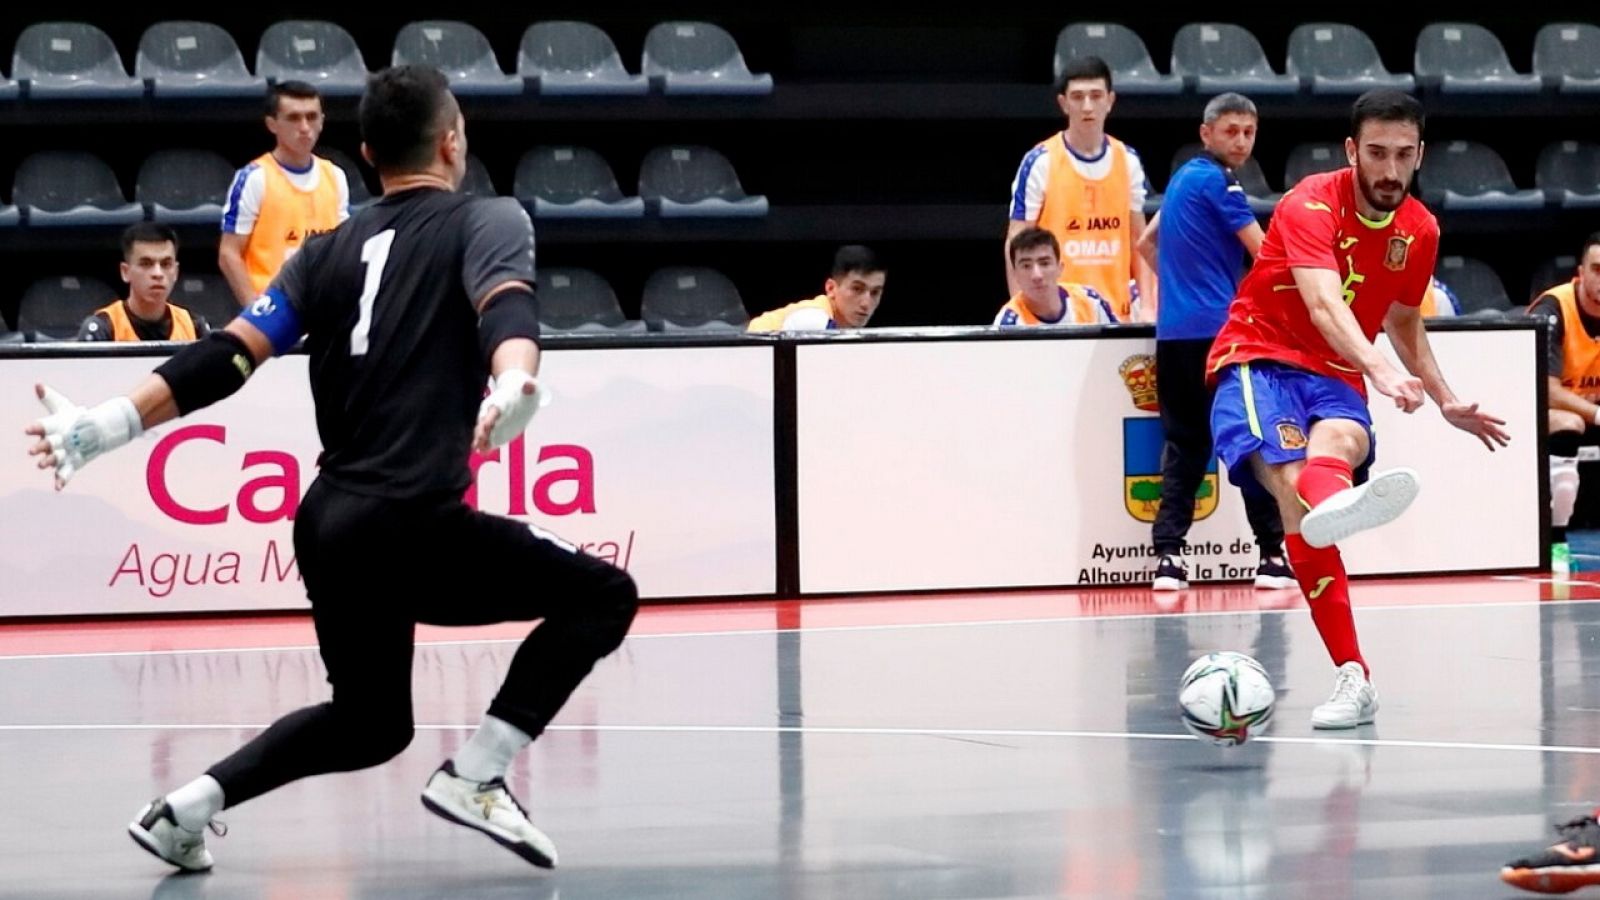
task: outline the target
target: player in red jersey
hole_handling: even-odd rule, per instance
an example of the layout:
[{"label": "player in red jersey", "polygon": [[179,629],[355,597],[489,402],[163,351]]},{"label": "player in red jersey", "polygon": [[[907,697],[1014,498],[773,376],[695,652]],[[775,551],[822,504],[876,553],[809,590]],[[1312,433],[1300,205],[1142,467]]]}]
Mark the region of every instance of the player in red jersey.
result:
[{"label": "player in red jersey", "polygon": [[[1449,423],[1479,438],[1490,451],[1510,440],[1502,420],[1457,399],[1442,377],[1426,337],[1418,307],[1430,287],[1440,233],[1434,216],[1407,191],[1423,154],[1424,113],[1416,98],[1393,90],[1375,90],[1362,95],[1353,105],[1350,136],[1344,143],[1350,167],[1307,177],[1285,194],[1212,349],[1207,370],[1217,389],[1212,409],[1212,434],[1232,481],[1246,491],[1268,491],[1280,505],[1289,558],[1339,675],[1331,698],[1312,712],[1314,728],[1352,728],[1372,721],[1379,704],[1356,638],[1345,571],[1335,542],[1392,520],[1410,504],[1419,490],[1416,472],[1400,468],[1366,478],[1375,450],[1363,379],[1409,414],[1431,397]],[[1386,332],[1406,372],[1400,371],[1372,345],[1380,329]]]}]

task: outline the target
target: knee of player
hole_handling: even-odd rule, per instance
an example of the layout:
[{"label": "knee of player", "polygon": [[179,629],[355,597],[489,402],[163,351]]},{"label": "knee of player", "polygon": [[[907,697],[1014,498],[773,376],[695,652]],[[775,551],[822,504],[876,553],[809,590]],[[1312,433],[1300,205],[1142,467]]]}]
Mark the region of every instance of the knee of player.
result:
[{"label": "knee of player", "polygon": [[1588,424],[1579,414],[1566,410],[1551,410],[1549,414],[1549,433],[1554,434],[1566,432],[1583,433],[1587,428]]},{"label": "knee of player", "polygon": [[415,730],[411,717],[408,713],[403,717],[393,715],[380,720],[372,730],[369,745],[375,764],[387,761],[398,755],[406,749],[414,738]]},{"label": "knee of player", "polygon": [[359,705],[341,703],[336,698],[335,705],[340,708],[344,733],[340,742],[357,757],[355,761],[360,767],[378,765],[396,756],[408,747],[415,734],[413,718],[408,703],[404,705],[367,702]]},{"label": "knee of player", "polygon": [[1323,453],[1341,458],[1353,467],[1358,465],[1366,458],[1369,447],[1369,440],[1364,430],[1352,423],[1346,426],[1328,430],[1327,433],[1318,436],[1317,449]]},{"label": "knee of player", "polygon": [[619,569],[607,583],[606,593],[610,606],[615,612],[615,616],[624,627],[631,623],[639,607],[639,593],[634,579],[626,572]]},{"label": "knee of player", "polygon": [[628,573],[617,568],[603,581],[593,608],[596,612],[594,627],[605,646],[604,653],[614,650],[626,635],[638,610],[639,598],[636,583]]}]

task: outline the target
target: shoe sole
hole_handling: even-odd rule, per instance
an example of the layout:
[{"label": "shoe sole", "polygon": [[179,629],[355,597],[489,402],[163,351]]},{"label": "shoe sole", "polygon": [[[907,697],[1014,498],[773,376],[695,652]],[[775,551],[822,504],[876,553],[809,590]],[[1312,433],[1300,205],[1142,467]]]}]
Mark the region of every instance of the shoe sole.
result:
[{"label": "shoe sole", "polygon": [[135,822],[128,827],[128,833],[137,845],[161,861],[176,868],[185,873],[200,873],[210,871],[213,866],[197,867],[189,867],[170,859],[161,852],[155,839]]},{"label": "shoe sole", "polygon": [[537,867],[549,869],[555,868],[555,861],[531,845],[519,840],[506,837],[487,827],[482,823],[459,817],[446,806],[432,799],[426,792],[421,797],[422,804],[431,812],[449,822],[467,827],[485,834],[499,844]]},{"label": "shoe sole", "polygon": [[1291,588],[1297,586],[1297,581],[1293,577],[1281,576],[1263,576],[1257,575],[1254,581],[1254,587],[1258,590],[1279,590]]},{"label": "shoe sole", "polygon": [[1600,885],[1600,865],[1584,866],[1545,867],[1536,869],[1503,867],[1500,873],[1501,881],[1518,888],[1531,892],[1551,894],[1565,894],[1589,886]]},{"label": "shoe sole", "polygon": [[1320,730],[1347,730],[1374,723],[1378,705],[1375,701],[1366,715],[1358,717],[1354,722],[1319,722],[1313,713],[1312,720],[1312,728]]},{"label": "shoe sole", "polygon": [[1358,533],[1390,522],[1403,513],[1416,498],[1420,489],[1419,477],[1413,469],[1399,468],[1379,474],[1357,489],[1361,492],[1340,506],[1329,506],[1332,498],[1306,514],[1301,523],[1301,538],[1312,548],[1325,548]]}]

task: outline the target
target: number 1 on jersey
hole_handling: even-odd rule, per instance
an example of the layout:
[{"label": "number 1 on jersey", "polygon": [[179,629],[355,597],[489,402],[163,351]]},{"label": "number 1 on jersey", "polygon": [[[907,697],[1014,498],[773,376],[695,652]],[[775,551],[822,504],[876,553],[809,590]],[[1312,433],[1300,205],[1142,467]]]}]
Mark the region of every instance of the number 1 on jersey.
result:
[{"label": "number 1 on jersey", "polygon": [[373,236],[362,244],[361,260],[365,266],[363,289],[358,301],[359,316],[350,338],[350,355],[355,356],[366,355],[375,299],[396,233],[394,229],[387,229]]}]

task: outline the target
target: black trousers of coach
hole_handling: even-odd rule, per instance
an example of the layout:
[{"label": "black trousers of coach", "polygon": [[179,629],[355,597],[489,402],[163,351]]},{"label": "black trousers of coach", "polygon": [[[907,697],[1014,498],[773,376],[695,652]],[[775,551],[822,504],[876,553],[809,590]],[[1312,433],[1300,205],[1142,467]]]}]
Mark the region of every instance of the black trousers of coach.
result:
[{"label": "black trousers of coach", "polygon": [[[1212,343],[1211,339],[1157,340],[1156,345],[1157,392],[1165,440],[1162,455],[1162,499],[1152,528],[1153,548],[1158,555],[1179,554],[1193,521],[1195,494],[1205,476],[1206,469],[1214,451],[1209,419],[1213,393],[1205,385],[1205,365]],[[1245,511],[1262,555],[1281,554],[1284,535],[1280,514],[1274,500],[1266,494],[1244,493]]]},{"label": "black trousers of coach", "polygon": [[456,496],[417,500],[394,500],[347,493],[318,478],[298,510],[293,538],[333,699],[289,714],[208,771],[221,785],[230,807],[302,777],[372,767],[400,753],[413,737],[411,684],[415,623],[460,626],[543,619],[516,651],[502,686],[487,712],[537,737],[597,661],[620,646],[637,609],[637,589],[627,573],[579,551],[535,535],[524,523],[471,510]]}]

